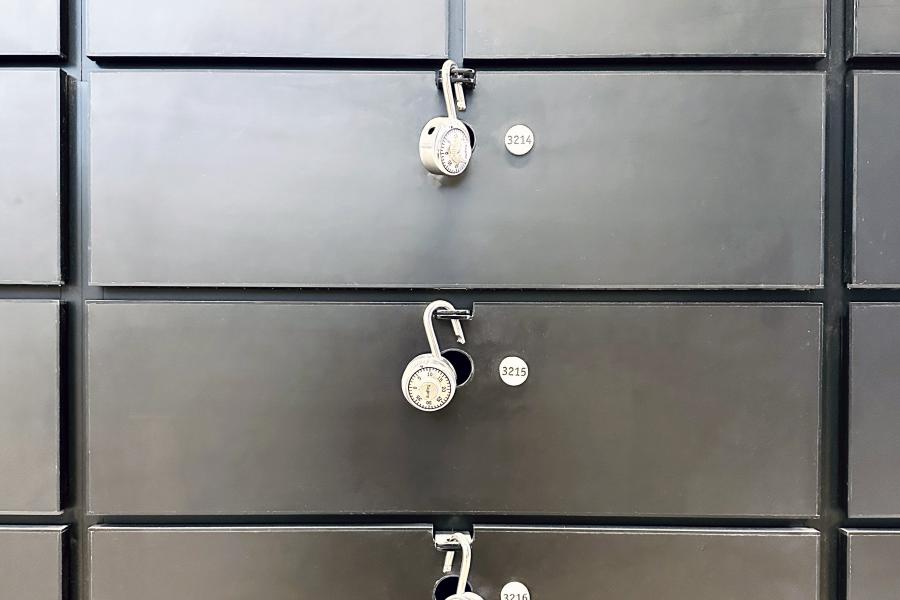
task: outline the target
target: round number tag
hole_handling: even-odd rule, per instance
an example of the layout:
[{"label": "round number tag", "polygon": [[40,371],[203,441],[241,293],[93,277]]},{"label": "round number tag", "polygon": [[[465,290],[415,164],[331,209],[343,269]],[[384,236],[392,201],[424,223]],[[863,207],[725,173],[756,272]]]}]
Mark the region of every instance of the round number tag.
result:
[{"label": "round number tag", "polygon": [[512,155],[521,156],[528,154],[534,147],[534,135],[532,130],[526,125],[519,124],[512,127],[507,131],[504,141],[507,149]]},{"label": "round number tag", "polygon": [[511,582],[502,587],[500,600],[531,600],[528,588],[523,584],[519,582]]},{"label": "round number tag", "polygon": [[510,386],[520,386],[527,380],[529,372],[527,363],[522,358],[511,356],[503,359],[500,364],[499,371],[500,377],[503,382]]}]

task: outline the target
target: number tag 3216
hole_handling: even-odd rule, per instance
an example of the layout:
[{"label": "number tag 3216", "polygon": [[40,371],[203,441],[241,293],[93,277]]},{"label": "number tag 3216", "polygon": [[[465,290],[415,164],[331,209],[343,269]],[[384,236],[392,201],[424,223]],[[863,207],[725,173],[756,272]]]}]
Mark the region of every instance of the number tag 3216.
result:
[{"label": "number tag 3216", "polygon": [[502,587],[500,600],[531,600],[528,588],[523,584],[519,582],[511,582]]}]

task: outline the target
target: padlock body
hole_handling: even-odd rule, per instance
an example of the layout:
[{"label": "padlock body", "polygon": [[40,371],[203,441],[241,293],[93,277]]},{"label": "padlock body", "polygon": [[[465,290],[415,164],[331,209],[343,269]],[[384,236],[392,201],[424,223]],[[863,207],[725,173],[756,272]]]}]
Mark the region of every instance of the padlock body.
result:
[{"label": "padlock body", "polygon": [[401,383],[404,396],[410,404],[421,411],[434,412],[445,408],[454,397],[457,385],[457,375],[455,369],[447,359],[429,353],[416,356],[409,364],[403,374]]},{"label": "padlock body", "polygon": [[430,173],[447,176],[457,176],[464,172],[468,165],[473,152],[474,136],[472,128],[462,121],[448,117],[438,117],[429,121],[423,129],[420,139],[420,159],[425,167]]}]

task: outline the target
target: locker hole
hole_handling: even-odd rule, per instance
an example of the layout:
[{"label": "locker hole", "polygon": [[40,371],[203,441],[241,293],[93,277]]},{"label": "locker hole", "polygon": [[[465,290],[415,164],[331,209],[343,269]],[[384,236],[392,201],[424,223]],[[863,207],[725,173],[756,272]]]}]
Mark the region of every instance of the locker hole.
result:
[{"label": "locker hole", "polygon": [[435,131],[435,127],[431,127],[428,131],[427,134],[429,135],[433,135]]},{"label": "locker hole", "polygon": [[473,360],[469,354],[461,349],[452,348],[442,352],[442,356],[448,360],[453,366],[457,374],[457,387],[461,387],[467,384],[471,379],[474,373],[474,364]]},{"label": "locker hole", "polygon": [[[451,575],[442,578],[436,582],[434,590],[434,600],[445,600],[456,593],[459,581],[459,577],[455,575]],[[466,587],[466,591],[471,592],[473,587],[467,582]]]},{"label": "locker hole", "polygon": [[471,147],[473,151],[477,143],[476,142],[475,132],[474,130],[468,123],[464,123],[465,126],[468,131],[471,143]]}]

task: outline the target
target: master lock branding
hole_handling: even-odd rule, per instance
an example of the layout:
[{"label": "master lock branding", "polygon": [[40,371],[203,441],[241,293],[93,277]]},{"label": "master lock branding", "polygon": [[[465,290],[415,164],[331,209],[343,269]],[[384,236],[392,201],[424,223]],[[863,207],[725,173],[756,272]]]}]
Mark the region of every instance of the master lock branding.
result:
[{"label": "master lock branding", "polygon": [[421,134],[419,144],[420,158],[427,171],[436,175],[457,176],[464,172],[470,161],[474,147],[475,138],[473,129],[457,117],[457,110],[466,111],[464,85],[474,86],[474,69],[461,69],[450,59],[443,64],[440,75],[440,86],[443,92],[448,116],[434,118],[425,125]]}]

